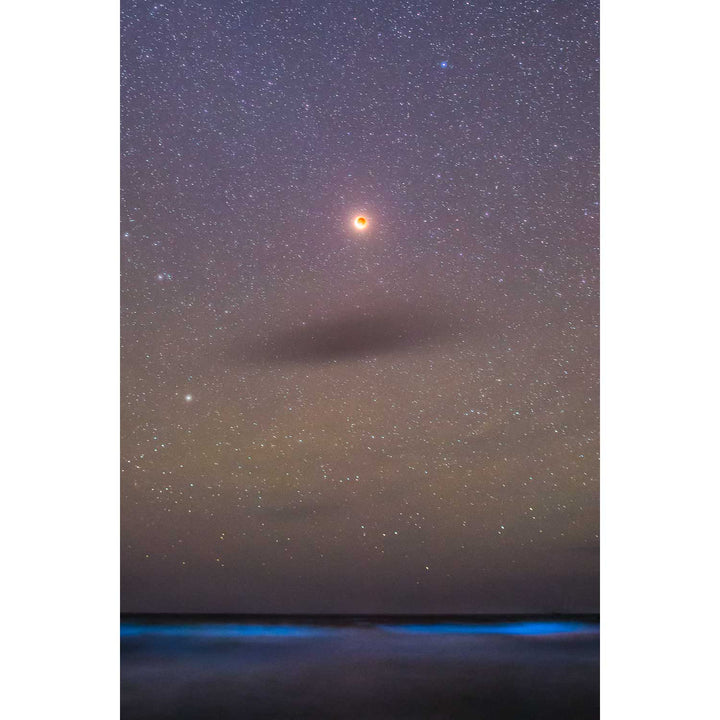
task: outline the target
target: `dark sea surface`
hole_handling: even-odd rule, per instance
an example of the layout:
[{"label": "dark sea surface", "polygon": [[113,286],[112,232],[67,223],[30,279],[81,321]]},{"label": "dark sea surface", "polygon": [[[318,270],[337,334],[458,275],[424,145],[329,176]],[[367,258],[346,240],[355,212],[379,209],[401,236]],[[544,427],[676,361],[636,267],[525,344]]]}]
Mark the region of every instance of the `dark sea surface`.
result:
[{"label": "dark sea surface", "polygon": [[510,617],[270,617],[124,616],[121,627],[122,679],[122,720],[184,720],[306,719],[408,720],[443,719],[582,720],[599,717],[599,623],[596,616]]}]

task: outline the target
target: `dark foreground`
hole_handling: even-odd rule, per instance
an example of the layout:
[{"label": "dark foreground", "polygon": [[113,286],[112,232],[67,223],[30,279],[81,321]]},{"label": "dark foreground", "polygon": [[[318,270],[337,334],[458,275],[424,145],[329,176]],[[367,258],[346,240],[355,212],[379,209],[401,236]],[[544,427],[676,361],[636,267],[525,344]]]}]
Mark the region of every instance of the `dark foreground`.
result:
[{"label": "dark foreground", "polygon": [[401,720],[449,719],[506,720],[582,720],[599,717],[599,628],[596,618],[243,618],[133,617],[122,620],[122,720],[243,720],[266,719]]}]

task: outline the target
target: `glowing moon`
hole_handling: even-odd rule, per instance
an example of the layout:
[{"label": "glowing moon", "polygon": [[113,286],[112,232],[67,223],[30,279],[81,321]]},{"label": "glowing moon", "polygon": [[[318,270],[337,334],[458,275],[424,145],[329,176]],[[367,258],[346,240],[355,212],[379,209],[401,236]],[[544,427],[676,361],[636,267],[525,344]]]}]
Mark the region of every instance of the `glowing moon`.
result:
[{"label": "glowing moon", "polygon": [[354,219],[354,225],[358,230],[362,230],[366,228],[368,221],[366,217],[362,216],[359,216]]}]

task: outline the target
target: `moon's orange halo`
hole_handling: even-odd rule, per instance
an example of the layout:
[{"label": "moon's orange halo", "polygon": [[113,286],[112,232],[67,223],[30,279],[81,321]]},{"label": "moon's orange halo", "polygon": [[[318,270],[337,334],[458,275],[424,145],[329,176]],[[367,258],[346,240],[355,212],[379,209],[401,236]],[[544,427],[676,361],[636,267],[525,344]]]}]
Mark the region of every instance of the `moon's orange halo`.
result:
[{"label": "moon's orange halo", "polygon": [[367,220],[368,219],[363,216],[359,216],[354,219],[354,224],[357,229],[364,229],[367,225]]}]

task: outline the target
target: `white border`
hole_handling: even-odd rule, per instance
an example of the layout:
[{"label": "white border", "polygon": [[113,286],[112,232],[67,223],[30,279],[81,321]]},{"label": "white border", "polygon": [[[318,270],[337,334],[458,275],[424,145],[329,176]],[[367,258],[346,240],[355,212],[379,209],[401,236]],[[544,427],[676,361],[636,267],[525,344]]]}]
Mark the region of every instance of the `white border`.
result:
[{"label": "white border", "polygon": [[[3,471],[3,653],[8,665],[1,707],[7,717],[113,718],[118,716],[118,439],[119,317],[118,166],[118,4],[81,0],[71,3],[12,4],[3,10],[3,174],[5,178],[3,232],[3,403],[5,421]],[[712,624],[718,599],[716,546],[717,422],[716,286],[718,233],[715,218],[718,189],[716,6],[711,3],[602,0],[602,512],[603,716],[609,718],[712,717],[717,632]]]},{"label": "white border", "polygon": [[74,2],[9,3],[3,6],[0,59],[3,70],[3,202],[2,306],[3,310],[2,401],[4,420],[2,485],[3,611],[2,652],[6,667],[1,704],[3,717],[103,719],[119,716],[119,415],[119,3],[82,0]]},{"label": "white border", "polygon": [[717,203],[717,41],[718,9],[714,3],[602,0],[601,11],[601,603],[602,716],[608,718],[705,718],[717,713],[712,674],[719,633],[711,628],[718,603],[716,546],[718,468],[709,455],[717,444],[717,302],[714,296],[718,232],[713,216]]}]

